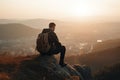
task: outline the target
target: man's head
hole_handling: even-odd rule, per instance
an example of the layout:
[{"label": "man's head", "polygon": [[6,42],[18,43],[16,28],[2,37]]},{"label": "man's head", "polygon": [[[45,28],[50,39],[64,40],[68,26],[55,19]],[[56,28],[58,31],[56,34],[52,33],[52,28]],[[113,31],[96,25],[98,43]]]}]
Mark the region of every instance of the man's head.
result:
[{"label": "man's head", "polygon": [[55,29],[56,24],[52,22],[50,23],[49,24],[49,30],[50,28],[53,32]]}]

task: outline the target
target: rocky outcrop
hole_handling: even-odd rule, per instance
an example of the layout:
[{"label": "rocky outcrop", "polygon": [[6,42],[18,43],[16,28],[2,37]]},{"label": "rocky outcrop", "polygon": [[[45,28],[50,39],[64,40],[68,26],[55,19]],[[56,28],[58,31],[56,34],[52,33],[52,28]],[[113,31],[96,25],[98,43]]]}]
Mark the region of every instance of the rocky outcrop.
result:
[{"label": "rocky outcrop", "polygon": [[13,73],[14,75],[12,76],[12,80],[89,80],[93,79],[91,77],[91,73],[90,68],[86,66],[74,65],[72,66],[68,64],[67,66],[63,67],[60,66],[57,62],[57,61],[54,56],[40,56],[32,60],[27,60],[22,62],[19,67],[17,71],[14,73]]}]

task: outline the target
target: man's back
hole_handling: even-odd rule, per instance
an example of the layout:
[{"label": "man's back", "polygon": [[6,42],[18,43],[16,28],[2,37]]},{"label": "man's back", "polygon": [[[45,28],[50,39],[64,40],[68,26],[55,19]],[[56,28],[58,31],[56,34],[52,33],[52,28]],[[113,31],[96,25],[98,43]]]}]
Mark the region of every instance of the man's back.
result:
[{"label": "man's back", "polygon": [[56,34],[56,33],[49,29],[43,29],[42,33],[48,33],[48,37],[49,43],[51,46],[51,48],[55,46],[57,47],[61,46],[61,43],[60,43],[58,38]]}]

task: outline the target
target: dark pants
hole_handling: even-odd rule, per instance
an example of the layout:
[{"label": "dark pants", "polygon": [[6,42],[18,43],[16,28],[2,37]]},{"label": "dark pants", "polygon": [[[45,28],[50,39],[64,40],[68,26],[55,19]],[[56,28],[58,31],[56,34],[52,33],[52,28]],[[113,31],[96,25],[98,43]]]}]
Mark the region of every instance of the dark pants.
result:
[{"label": "dark pants", "polygon": [[60,59],[59,64],[63,64],[64,63],[64,59],[66,50],[65,46],[61,46],[59,47],[54,50],[50,50],[49,53],[51,55],[57,54],[60,53]]}]

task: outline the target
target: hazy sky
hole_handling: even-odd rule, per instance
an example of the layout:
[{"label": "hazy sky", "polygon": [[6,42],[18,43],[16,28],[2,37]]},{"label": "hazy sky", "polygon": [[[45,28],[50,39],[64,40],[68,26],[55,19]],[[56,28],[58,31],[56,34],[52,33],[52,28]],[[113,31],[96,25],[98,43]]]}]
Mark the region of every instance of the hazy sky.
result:
[{"label": "hazy sky", "polygon": [[0,17],[1,19],[8,18],[18,18],[16,19],[23,18],[40,18],[57,19],[64,20],[64,19],[68,20],[70,19],[74,20],[75,19],[84,19],[99,18],[103,19],[103,16],[107,19],[119,20],[120,18],[120,0],[0,0]]}]

